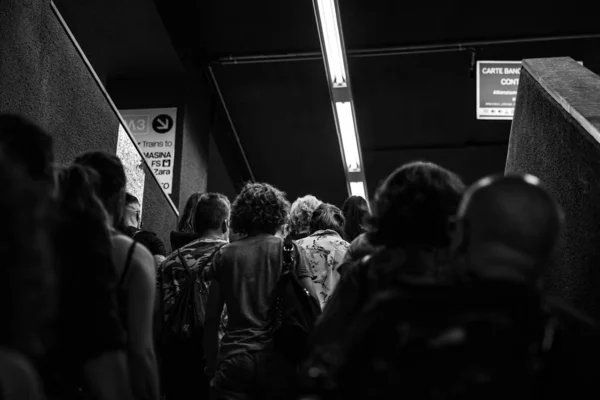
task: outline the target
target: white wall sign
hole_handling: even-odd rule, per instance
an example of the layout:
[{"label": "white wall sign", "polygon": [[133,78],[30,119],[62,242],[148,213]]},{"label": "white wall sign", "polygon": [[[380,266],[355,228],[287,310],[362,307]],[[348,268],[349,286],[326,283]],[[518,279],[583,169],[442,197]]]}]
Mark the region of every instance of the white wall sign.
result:
[{"label": "white wall sign", "polygon": [[172,194],[173,176],[173,171],[175,155],[176,108],[159,109],[120,110],[121,115],[134,137],[144,156],[162,187],[166,194]]},{"label": "white wall sign", "polygon": [[[477,61],[476,89],[476,115],[477,119],[486,120],[513,120],[522,63],[521,61]],[[584,62],[577,62],[582,65]]]}]

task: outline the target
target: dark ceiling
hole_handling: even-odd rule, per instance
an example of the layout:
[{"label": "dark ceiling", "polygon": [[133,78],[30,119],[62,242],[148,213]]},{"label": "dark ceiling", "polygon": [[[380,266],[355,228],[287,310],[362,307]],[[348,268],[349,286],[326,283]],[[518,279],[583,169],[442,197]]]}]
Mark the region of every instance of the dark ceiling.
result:
[{"label": "dark ceiling", "polygon": [[[316,52],[320,49],[312,2],[308,0],[254,2],[238,0],[155,0],[151,7],[162,19],[165,27],[157,26],[153,16],[132,25],[123,35],[139,35],[130,42],[147,41],[139,56],[143,60],[161,59],[154,67],[167,69],[165,57],[176,74],[180,65],[199,70],[212,68],[255,179],[270,182],[288,192],[290,199],[310,192],[326,201],[341,204],[347,194],[323,62],[318,59],[272,63],[222,64],[218,60],[229,57]],[[477,121],[475,117],[475,80],[470,73],[471,51],[447,51],[443,52],[365,57],[349,56],[349,68],[368,185],[370,194],[382,179],[401,163],[416,159],[427,159],[457,171],[469,182],[485,174],[503,171],[510,126],[509,121]],[[582,8],[550,9],[548,4],[481,2],[477,5],[462,6],[455,2],[415,2],[372,0],[339,0],[346,47],[349,52],[394,46],[433,45],[539,37],[600,33],[596,14],[577,12]],[[581,61],[594,72],[600,72],[600,39],[587,39],[536,43],[464,46],[474,48],[477,60],[519,60],[525,58],[569,56]],[[119,7],[149,9],[149,0],[110,0]],[[163,31],[168,32],[173,46],[165,50]],[[174,62],[172,55],[175,50],[181,63]]]}]

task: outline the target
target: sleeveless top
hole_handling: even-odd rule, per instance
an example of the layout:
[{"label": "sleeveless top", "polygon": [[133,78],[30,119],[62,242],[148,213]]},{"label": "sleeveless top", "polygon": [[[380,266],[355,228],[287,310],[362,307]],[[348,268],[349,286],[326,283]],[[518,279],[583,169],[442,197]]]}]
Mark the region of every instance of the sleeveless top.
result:
[{"label": "sleeveless top", "polygon": [[[127,278],[130,272],[133,254],[137,243],[135,239],[133,239],[133,242],[130,246],[127,255],[124,267],[122,271],[116,288],[117,294],[117,299],[119,314],[120,318],[125,329],[127,332],[127,318],[128,292],[129,288],[126,286]],[[119,234],[120,233],[116,231],[111,229],[111,238]]]}]

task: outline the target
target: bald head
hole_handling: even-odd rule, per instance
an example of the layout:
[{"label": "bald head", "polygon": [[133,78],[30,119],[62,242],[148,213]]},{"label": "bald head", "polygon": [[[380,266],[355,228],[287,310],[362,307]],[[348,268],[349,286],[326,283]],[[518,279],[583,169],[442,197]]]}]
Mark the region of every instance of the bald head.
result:
[{"label": "bald head", "polygon": [[464,223],[470,253],[485,252],[482,256],[512,261],[516,264],[540,267],[544,266],[553,252],[558,242],[563,221],[562,213],[559,207],[537,178],[530,175],[515,175],[513,176],[500,176],[484,178],[468,189],[459,208],[458,216]]}]

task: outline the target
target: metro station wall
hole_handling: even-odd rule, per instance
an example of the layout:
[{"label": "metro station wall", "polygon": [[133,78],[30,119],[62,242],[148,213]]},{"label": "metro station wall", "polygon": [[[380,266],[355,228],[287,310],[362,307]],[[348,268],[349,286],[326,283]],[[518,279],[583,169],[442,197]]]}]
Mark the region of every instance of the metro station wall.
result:
[{"label": "metro station wall", "polygon": [[26,117],[46,130],[53,136],[56,162],[67,165],[78,155],[86,151],[103,151],[116,153],[118,125],[117,119],[59,22],[51,10],[49,1],[35,0],[2,0],[0,6],[0,112],[16,113]]},{"label": "metro station wall", "polygon": [[[529,72],[523,70],[518,91],[517,106],[511,132],[506,168],[506,172],[530,173],[540,177],[564,209],[566,216],[566,227],[555,264],[545,275],[545,286],[547,290],[562,297],[594,318],[600,318],[600,244],[600,148],[600,144],[551,97]],[[583,79],[572,71],[564,71],[561,78],[577,84],[570,85],[569,99],[578,102],[572,104],[581,106],[586,97],[598,104],[598,95],[591,92],[594,79],[596,90],[600,85],[600,77]],[[556,78],[547,76],[549,82]],[[582,68],[576,64],[571,68]]]},{"label": "metro station wall", "polygon": [[209,155],[208,174],[207,191],[221,193],[228,197],[232,203],[237,194],[235,186],[227,170],[223,159],[212,135],[211,134],[209,144]]},{"label": "metro station wall", "polygon": [[492,174],[503,174],[507,151],[507,145],[489,145],[445,149],[441,148],[369,151],[363,151],[363,158],[369,178],[369,192],[371,199],[377,187],[390,173],[403,164],[412,161],[429,161],[440,165],[460,175],[466,184],[470,184],[484,176]]},{"label": "metro station wall", "polygon": [[189,196],[196,192],[207,192],[209,153],[209,140],[211,125],[211,106],[208,94],[208,87],[202,76],[191,80],[186,86],[185,103],[181,109],[183,117],[182,131],[178,139],[180,146],[178,150],[181,155],[178,189],[178,202],[180,211],[182,211]]},{"label": "metro station wall", "polygon": [[[59,21],[51,10],[49,0],[1,0],[0,6],[0,111],[23,115],[49,132],[54,140],[55,159],[58,163],[68,164],[78,155],[87,151],[104,151],[116,154],[119,123],[117,117],[90,73]],[[144,227],[161,235],[165,229],[175,228],[177,218],[154,182],[147,179],[144,200]]]}]

